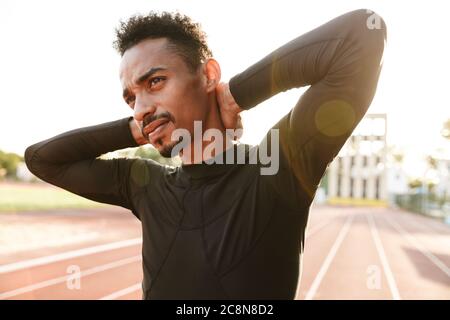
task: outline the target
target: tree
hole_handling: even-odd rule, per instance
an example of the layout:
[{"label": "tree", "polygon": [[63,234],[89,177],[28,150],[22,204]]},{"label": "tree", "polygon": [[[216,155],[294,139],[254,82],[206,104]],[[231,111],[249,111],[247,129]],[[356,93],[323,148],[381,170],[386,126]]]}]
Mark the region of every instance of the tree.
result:
[{"label": "tree", "polygon": [[403,162],[405,157],[405,153],[400,146],[392,145],[387,147],[387,154],[389,158],[390,162],[395,164],[401,166]]},{"label": "tree", "polygon": [[450,119],[447,119],[443,124],[443,129],[442,127],[441,133],[443,137],[450,140]]},{"label": "tree", "polygon": [[17,154],[13,153],[7,153],[3,151],[0,150],[0,180],[6,177],[7,178],[11,178],[16,176],[17,167],[20,162],[24,161],[23,157]]},{"label": "tree", "polygon": [[415,178],[411,180],[408,183],[408,187],[411,189],[416,189],[422,187],[423,183],[421,179],[417,178]]},{"label": "tree", "polygon": [[434,170],[437,169],[438,160],[434,157],[430,155],[426,157],[426,161],[429,168]]}]

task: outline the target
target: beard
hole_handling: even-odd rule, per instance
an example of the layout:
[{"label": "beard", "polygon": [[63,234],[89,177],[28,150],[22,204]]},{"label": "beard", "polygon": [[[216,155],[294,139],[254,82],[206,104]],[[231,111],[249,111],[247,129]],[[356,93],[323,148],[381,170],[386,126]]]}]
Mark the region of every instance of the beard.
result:
[{"label": "beard", "polygon": [[177,156],[172,154],[173,148],[181,141],[174,141],[170,142],[167,144],[163,144],[162,141],[160,141],[161,149],[158,150],[161,156],[165,158],[171,158]]}]

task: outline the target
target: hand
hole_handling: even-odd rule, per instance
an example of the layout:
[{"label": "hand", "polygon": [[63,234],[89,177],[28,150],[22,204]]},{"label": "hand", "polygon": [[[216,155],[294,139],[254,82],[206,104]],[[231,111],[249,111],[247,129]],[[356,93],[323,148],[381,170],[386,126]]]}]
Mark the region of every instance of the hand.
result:
[{"label": "hand", "polygon": [[135,119],[130,119],[129,124],[130,130],[133,137],[138,145],[144,145],[149,143],[149,141],[144,137],[142,133],[139,125]]},{"label": "hand", "polygon": [[216,90],[216,95],[222,122],[226,130],[227,129],[241,129],[243,128],[240,114],[239,113],[243,111],[236,102],[230,91],[228,82],[227,84],[222,82],[217,85]]}]

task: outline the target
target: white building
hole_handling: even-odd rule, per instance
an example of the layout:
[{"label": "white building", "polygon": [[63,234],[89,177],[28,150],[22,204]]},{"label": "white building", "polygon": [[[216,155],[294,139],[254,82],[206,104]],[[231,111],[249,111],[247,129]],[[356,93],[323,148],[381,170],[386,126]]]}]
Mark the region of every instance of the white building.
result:
[{"label": "white building", "polygon": [[376,205],[386,206],[388,201],[387,186],[386,153],[386,136],[387,124],[386,114],[367,114],[358,125],[337,156],[330,165],[328,169],[328,203],[333,204]]}]

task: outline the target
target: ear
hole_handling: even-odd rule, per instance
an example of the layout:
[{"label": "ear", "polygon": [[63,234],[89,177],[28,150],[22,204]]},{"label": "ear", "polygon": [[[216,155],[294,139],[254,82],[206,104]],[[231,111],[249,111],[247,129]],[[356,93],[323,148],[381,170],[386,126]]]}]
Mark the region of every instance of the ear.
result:
[{"label": "ear", "polygon": [[214,59],[212,58],[208,58],[204,63],[203,68],[203,72],[204,84],[207,92],[209,93],[215,91],[215,90],[217,86],[220,82],[221,76],[221,71],[219,63]]}]

